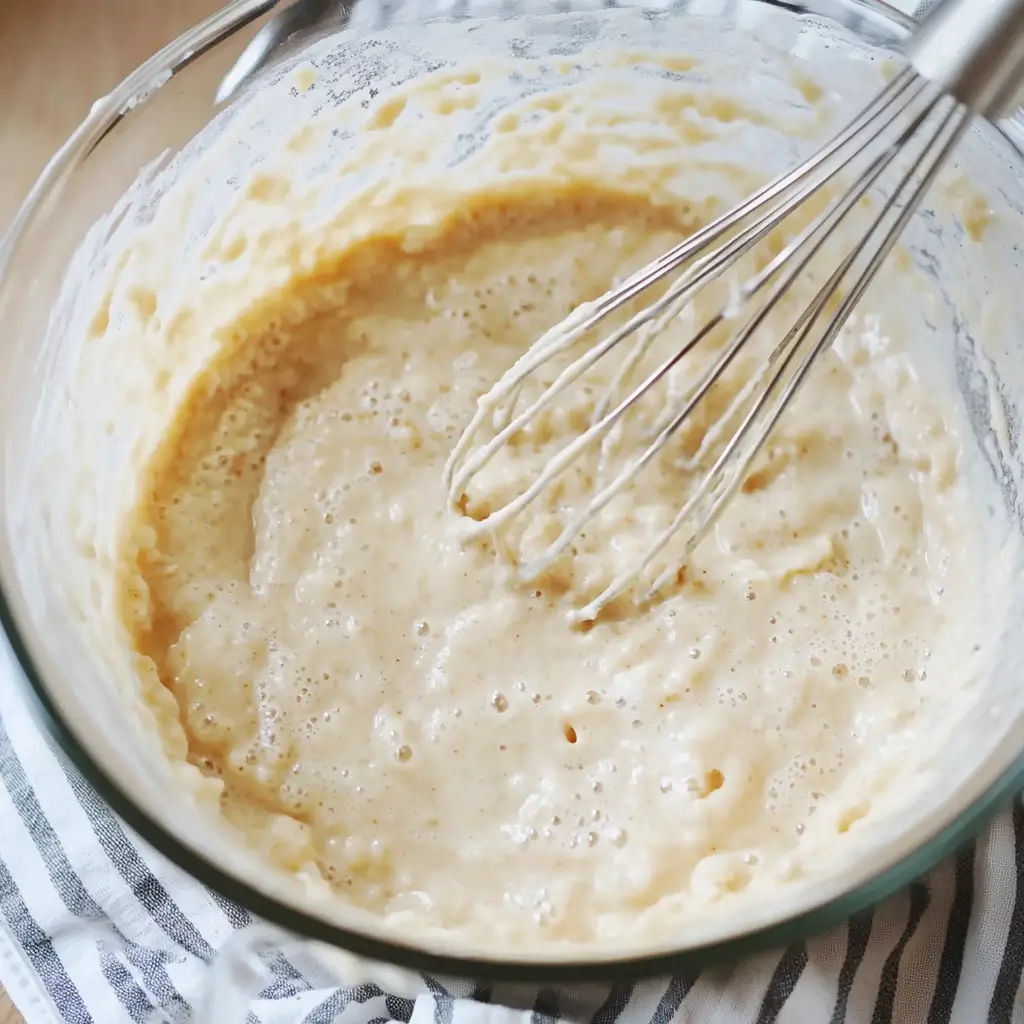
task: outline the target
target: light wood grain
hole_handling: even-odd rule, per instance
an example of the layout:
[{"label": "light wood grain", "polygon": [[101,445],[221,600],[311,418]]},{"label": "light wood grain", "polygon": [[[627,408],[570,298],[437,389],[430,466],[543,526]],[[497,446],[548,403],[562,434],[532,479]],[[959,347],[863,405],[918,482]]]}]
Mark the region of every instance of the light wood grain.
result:
[{"label": "light wood grain", "polygon": [[4,153],[0,189],[0,225],[5,225],[46,161],[88,111],[94,99],[106,93],[133,68],[180,33],[217,9],[221,0],[77,0],[0,0],[0,97],[0,152]]},{"label": "light wood grain", "polygon": [[24,1024],[23,1018],[5,992],[0,988],[0,1024]]},{"label": "light wood grain", "polygon": [[[152,53],[222,4],[217,0],[0,0],[0,154],[0,234],[46,161],[88,111],[94,99],[108,92],[119,80]],[[23,1019],[8,996],[0,988],[0,1024],[23,1024]]]}]

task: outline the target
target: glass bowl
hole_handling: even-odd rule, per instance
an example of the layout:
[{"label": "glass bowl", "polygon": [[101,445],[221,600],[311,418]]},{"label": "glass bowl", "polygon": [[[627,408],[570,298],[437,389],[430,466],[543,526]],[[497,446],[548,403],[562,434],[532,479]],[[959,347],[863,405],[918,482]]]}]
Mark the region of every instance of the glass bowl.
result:
[{"label": "glass bowl", "polygon": [[[68,578],[66,526],[38,496],[41,472],[55,494],[68,483],[42,465],[37,430],[68,399],[59,384],[60,369],[73,354],[78,294],[64,282],[85,277],[92,263],[102,264],[117,234],[135,219],[145,219],[180,151],[200,132],[229,130],[247,98],[218,113],[213,101],[218,85],[242,50],[244,30],[273,6],[265,0],[238,0],[158,53],[94,106],[88,118],[48,164],[0,247],[0,317],[5,339],[0,355],[0,420],[3,500],[0,504],[0,618],[41,721],[82,774],[141,837],[203,883],[277,928],[274,941],[303,941],[350,977],[357,963],[383,964],[455,978],[537,983],[602,982],[681,972],[801,940],[892,894],[970,838],[1024,782],[1024,707],[1013,686],[1024,649],[1008,637],[998,670],[1001,683],[988,707],[990,746],[968,758],[970,770],[951,774],[930,814],[894,838],[885,856],[809,893],[785,912],[774,912],[705,941],[671,944],[607,956],[581,952],[533,960],[480,955],[446,942],[401,940],[367,915],[340,919],[241,855],[229,864],[221,854],[225,837],[177,793],[172,769],[146,743],[136,707],[114,688],[108,666],[86,640],[82,604]],[[816,0],[796,10],[765,0],[694,0],[661,8],[635,6],[647,45],[685,49],[697,36],[728,49],[729,40],[756,40],[804,60],[840,51],[859,60],[897,51],[914,23],[884,4],[854,0]],[[980,384],[967,374],[961,385],[982,445],[998,410],[1009,443],[994,470],[1014,530],[1018,530],[1015,395],[1024,395],[1024,351],[1010,341],[986,352],[996,372]],[[507,6],[479,12],[459,3],[449,11],[358,7],[347,30],[326,40],[301,39],[318,50],[292,53],[264,73],[261,84],[276,82],[310,52],[352,54],[360,40],[386,38],[402,18],[436,26],[437,46],[450,46],[483,23],[511,18]],[[1024,191],[1024,161],[1012,122],[1001,133],[987,125],[973,128],[969,145],[985,151],[1011,224],[991,242],[1013,262]],[[570,57],[594,35],[576,29],[619,16],[600,9],[570,11],[564,4],[557,12],[531,11],[531,39],[536,50]],[[979,269],[965,271],[966,306],[992,286]],[[387,66],[373,70],[359,88],[388,87]],[[970,347],[949,353],[950,367],[970,364]],[[398,974],[373,974],[394,991],[401,983]],[[110,460],[117,460],[117,438],[111,438]]]}]

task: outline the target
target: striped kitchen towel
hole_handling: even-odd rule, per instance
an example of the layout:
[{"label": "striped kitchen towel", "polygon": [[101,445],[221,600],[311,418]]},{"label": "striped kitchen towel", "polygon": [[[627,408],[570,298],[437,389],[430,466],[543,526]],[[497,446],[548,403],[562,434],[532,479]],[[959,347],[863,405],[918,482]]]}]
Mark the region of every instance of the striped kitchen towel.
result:
[{"label": "striped kitchen towel", "polygon": [[26,706],[18,670],[0,635],[0,979],[30,1024],[186,1024],[389,1024],[556,1024],[560,1021],[644,1024],[1024,1024],[1024,805],[1020,801],[993,822],[975,844],[891,901],[808,943],[695,975],[596,990],[524,992],[500,987],[457,992],[425,978],[428,994],[412,1001],[370,986],[337,987],[312,964],[268,947],[259,958],[264,972],[247,1006],[220,1007],[210,988],[217,951],[261,929],[246,911],[221,899],[141,843],[112,813],[38,729]]}]

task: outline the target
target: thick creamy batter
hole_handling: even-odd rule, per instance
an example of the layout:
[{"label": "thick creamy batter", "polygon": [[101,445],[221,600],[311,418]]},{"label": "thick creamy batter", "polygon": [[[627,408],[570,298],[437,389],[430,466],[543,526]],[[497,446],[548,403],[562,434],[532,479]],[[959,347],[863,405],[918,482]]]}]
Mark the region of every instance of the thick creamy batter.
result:
[{"label": "thick creamy batter", "polygon": [[[171,746],[222,788],[221,808],[278,866],[322,874],[340,899],[381,913],[401,928],[444,929],[521,947],[648,934],[787,887],[856,855],[866,824],[904,806],[973,684],[972,656],[981,637],[980,572],[970,495],[958,472],[961,422],[914,371],[897,307],[864,306],[820,365],[732,507],[662,599],[646,610],[621,600],[590,629],[570,629],[564,612],[591,597],[672,519],[689,479],[678,460],[698,447],[718,405],[692,423],[657,467],[579,538],[575,551],[534,584],[515,585],[505,556],[488,537],[465,545],[445,504],[440,472],[479,395],[553,323],[686,235],[721,205],[722,197],[686,196],[687,138],[729,129],[743,112],[663,81],[659,101],[625,108],[601,102],[623,91],[611,81],[523,101],[464,175],[427,188],[388,183],[383,202],[348,206],[325,228],[301,228],[314,201],[293,193],[286,175],[262,171],[210,241],[213,258],[247,261],[245,273],[169,317],[153,307],[158,257],[128,266],[112,304],[138,318],[168,412],[146,456],[139,502],[122,531],[120,612],[143,674],[154,670],[166,690],[152,690]],[[400,166],[426,144],[401,118],[415,104],[435,118],[478,102],[476,71],[417,84],[357,115],[380,133],[371,143]],[[593,398],[584,392],[514,446],[466,507],[534,476],[550,451],[578,432]],[[529,514],[519,545],[540,544],[587,491],[582,469]],[[175,348],[197,356],[186,387],[172,377]],[[101,340],[115,318],[105,309],[92,328]],[[643,159],[607,162],[619,146]]]}]

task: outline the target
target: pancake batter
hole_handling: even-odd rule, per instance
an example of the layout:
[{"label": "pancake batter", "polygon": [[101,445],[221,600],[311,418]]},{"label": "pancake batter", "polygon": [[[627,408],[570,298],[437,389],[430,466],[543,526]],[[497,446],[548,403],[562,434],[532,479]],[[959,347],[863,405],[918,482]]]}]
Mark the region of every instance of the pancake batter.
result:
[{"label": "pancake batter", "polygon": [[[645,612],[621,601],[588,630],[568,627],[565,612],[593,596],[676,512],[682,479],[669,459],[580,539],[575,554],[533,585],[517,586],[491,538],[462,544],[441,483],[442,466],[481,394],[537,338],[573,308],[678,241],[723,205],[723,196],[685,195],[687,137],[728,130],[744,112],[664,82],[660,101],[624,110],[605,102],[622,87],[608,82],[524,99],[460,178],[404,188],[398,172],[379,202],[345,207],[326,228],[299,230],[311,205],[283,174],[264,169],[210,238],[210,259],[246,264],[233,293],[215,282],[187,313],[154,321],[152,297],[127,271],[117,293],[143,323],[154,352],[208,352],[186,388],[160,390],[172,410],[147,461],[140,502],[123,529],[121,614],[144,673],[151,668],[175,700],[189,761],[222,788],[221,808],[279,867],[319,872],[340,899],[380,913],[405,930],[442,928],[517,947],[645,934],[789,886],[855,852],[866,822],[904,806],[973,680],[970,658],[982,633],[970,610],[980,576],[969,495],[958,473],[961,422],[919,379],[902,339],[898,308],[864,306],[823,361],[737,500],[663,600]],[[413,167],[430,123],[479,99],[487,70],[434,76],[352,115],[376,133],[365,151]],[[513,450],[489,487],[535,475],[548,450],[580,431],[586,395]],[[522,544],[539,543],[586,483],[574,478],[527,515]],[[616,166],[600,155],[619,146],[639,155]],[[698,423],[679,442],[691,453],[708,423]],[[419,137],[407,113],[428,112]]]}]

